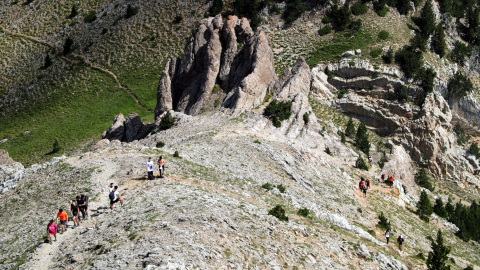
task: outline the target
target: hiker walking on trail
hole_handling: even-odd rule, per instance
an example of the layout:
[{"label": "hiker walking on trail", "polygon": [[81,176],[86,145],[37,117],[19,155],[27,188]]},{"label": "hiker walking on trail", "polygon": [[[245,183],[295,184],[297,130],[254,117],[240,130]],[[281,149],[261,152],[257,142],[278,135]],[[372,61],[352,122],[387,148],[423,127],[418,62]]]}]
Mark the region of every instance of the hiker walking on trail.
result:
[{"label": "hiker walking on trail", "polygon": [[66,230],[68,219],[68,215],[63,209],[59,209],[59,212],[57,214],[57,224],[59,219],[60,220],[61,228],[61,233],[63,234],[64,230],[65,232]]},{"label": "hiker walking on trail", "polygon": [[[82,218],[85,219],[86,215],[84,206],[85,204],[84,200],[79,196],[76,196],[77,204],[77,205],[79,209],[82,214]],[[79,221],[81,221],[80,217],[79,216]]]},{"label": "hiker walking on trail", "polygon": [[109,194],[113,191],[114,187],[114,183],[110,183],[109,187],[108,188],[108,192]]},{"label": "hiker walking on trail", "polygon": [[389,176],[389,182],[390,188],[393,188],[394,177],[393,176]]},{"label": "hiker walking on trail", "polygon": [[365,178],[361,177],[361,181],[359,183],[359,187],[360,191],[364,194],[364,197],[366,197],[366,189],[364,179]]},{"label": "hiker walking on trail", "polygon": [[55,220],[51,219],[48,224],[47,227],[47,232],[49,236],[49,243],[52,244],[52,235],[55,238],[54,241],[57,241],[56,234],[58,226],[57,225],[54,221]]},{"label": "hiker walking on trail", "polygon": [[81,195],[81,198],[84,202],[83,206],[85,214],[86,214],[85,219],[88,219],[89,215],[88,214],[88,203],[89,199],[88,196],[84,195]]},{"label": "hiker walking on trail", "polygon": [[385,173],[382,173],[381,178],[381,179],[384,184],[385,180]]},{"label": "hiker walking on trail", "polygon": [[117,192],[118,186],[114,186],[114,187],[111,193],[110,191],[109,197],[110,201],[110,207],[112,211],[113,209],[113,205],[119,201],[120,201],[122,208],[123,206],[123,200],[120,195],[118,191]]},{"label": "hiker walking on trail", "polygon": [[146,171],[147,169],[148,178],[149,180],[153,180],[154,179],[153,170],[153,162],[151,158],[151,156],[148,160],[148,162],[146,164]]},{"label": "hiker walking on trail", "polygon": [[366,181],[366,189],[370,189],[370,181],[368,178]]},{"label": "hiker walking on trail", "polygon": [[78,220],[79,214],[79,208],[77,204],[76,205],[76,200],[72,200],[71,207],[71,211],[72,219],[74,223],[74,227],[79,226],[79,218]]},{"label": "hiker walking on trail", "polygon": [[164,171],[165,161],[162,156],[160,156],[157,162],[157,164],[159,167],[159,171],[160,173],[159,178],[164,178]]},{"label": "hiker walking on trail", "polygon": [[387,245],[389,244],[389,240],[390,234],[390,232],[391,234],[390,229],[387,229],[385,232],[385,234]]},{"label": "hiker walking on trail", "polygon": [[399,235],[397,239],[397,242],[399,246],[399,250],[401,251],[402,249],[402,245],[404,241],[405,240],[403,235]]}]

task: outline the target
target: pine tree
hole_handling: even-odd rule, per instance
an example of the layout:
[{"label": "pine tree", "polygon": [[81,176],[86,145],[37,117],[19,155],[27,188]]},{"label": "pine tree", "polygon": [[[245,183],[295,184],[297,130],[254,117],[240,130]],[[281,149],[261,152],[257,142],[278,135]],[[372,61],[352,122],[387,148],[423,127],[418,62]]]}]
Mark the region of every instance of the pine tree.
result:
[{"label": "pine tree", "polygon": [[435,190],[431,183],[426,170],[423,168],[421,168],[415,175],[415,176],[414,180],[416,184],[431,191]]},{"label": "pine tree", "polygon": [[441,230],[438,230],[436,241],[431,240],[431,245],[432,251],[429,252],[428,257],[426,262],[427,266],[427,269],[432,270],[449,270],[450,266],[446,264],[448,259],[448,255],[450,252],[450,248],[444,245],[444,242]]},{"label": "pine tree", "polygon": [[448,221],[452,222],[452,218],[454,213],[454,209],[455,210],[450,198],[449,199],[445,207],[447,218]]},{"label": "pine tree", "polygon": [[356,145],[358,149],[359,149],[367,155],[369,155],[370,145],[369,138],[368,140],[367,128],[365,122],[361,122],[357,130],[355,140]]},{"label": "pine tree", "polygon": [[70,15],[66,18],[72,19],[78,15],[78,11],[76,5],[73,5],[71,11]]},{"label": "pine tree", "polygon": [[349,118],[349,120],[346,127],[345,131],[345,135],[349,137],[353,137],[355,133],[355,126],[353,122],[352,118]]},{"label": "pine tree", "polygon": [[417,204],[417,213],[420,217],[421,218],[427,221],[429,220],[429,216],[433,213],[433,208],[430,200],[425,190],[423,190],[420,196],[420,199],[418,203]]},{"label": "pine tree", "polygon": [[210,16],[216,16],[216,15],[221,13],[223,9],[223,0],[213,0],[212,5],[209,9]]},{"label": "pine tree", "polygon": [[419,26],[421,34],[425,37],[427,37],[431,35],[435,30],[436,25],[435,24],[435,16],[433,11],[432,4],[431,0],[427,0],[421,12],[420,18],[418,27]]},{"label": "pine tree", "polygon": [[434,208],[433,209],[434,213],[435,213],[439,216],[443,218],[447,217],[446,216],[446,210],[444,206],[443,201],[442,202],[441,198],[437,198],[435,202]]},{"label": "pine tree", "polygon": [[477,142],[473,142],[470,147],[468,151],[470,155],[471,154],[473,155],[478,159],[480,159],[480,150],[478,146]]},{"label": "pine tree", "polygon": [[442,59],[445,55],[446,51],[445,34],[442,23],[439,23],[436,28],[434,37],[433,42],[434,50]]},{"label": "pine tree", "polygon": [[410,1],[408,0],[398,0],[394,2],[397,9],[400,14],[405,15],[410,11]]}]

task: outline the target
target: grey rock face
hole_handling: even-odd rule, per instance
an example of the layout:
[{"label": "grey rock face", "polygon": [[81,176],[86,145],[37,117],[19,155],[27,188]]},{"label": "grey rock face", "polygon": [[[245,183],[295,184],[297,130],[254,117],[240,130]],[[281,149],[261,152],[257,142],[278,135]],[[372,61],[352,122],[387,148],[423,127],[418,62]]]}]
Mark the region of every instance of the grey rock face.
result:
[{"label": "grey rock face", "polygon": [[124,123],[125,129],[125,134],[124,141],[126,142],[130,142],[138,139],[142,135],[145,130],[145,126],[141,120],[141,119],[138,114],[134,113],[130,113]]},{"label": "grey rock face", "polygon": [[453,112],[460,117],[466,120],[470,124],[479,128],[480,128],[480,105],[478,101],[474,97],[470,96],[466,96],[461,98],[453,100],[451,106]]},{"label": "grey rock face", "polygon": [[125,130],[124,124],[125,120],[124,116],[121,113],[116,116],[115,117],[112,124],[106,133],[103,137],[104,139],[115,140],[122,140],[124,136]]},{"label": "grey rock face", "polygon": [[[197,115],[205,105],[206,107],[216,81],[222,85],[227,98],[223,103],[224,107],[232,108],[233,114],[260,105],[268,86],[275,78],[273,62],[273,54],[268,38],[261,30],[254,34],[246,18],[240,19],[232,15],[224,24],[219,15],[218,17],[205,19],[201,21],[196,33],[191,37],[186,47],[182,59],[172,59],[168,61],[162,74],[157,91],[157,104],[155,112],[156,119],[165,112],[172,109],[176,111],[191,115]],[[242,49],[238,52],[238,43],[245,43]]]},{"label": "grey rock face", "polygon": [[[284,133],[289,137],[294,138],[305,134],[309,131],[318,132],[320,127],[309,103],[308,98],[310,91],[311,73],[308,65],[303,57],[299,57],[297,61],[296,66],[292,69],[287,69],[281,79],[277,81],[274,87],[274,98],[281,101],[290,100],[292,101],[292,105],[291,110],[292,114],[289,119],[284,121],[281,128]],[[308,114],[308,122],[305,122],[304,118],[304,114]]]},{"label": "grey rock face", "polygon": [[237,54],[231,67],[227,85],[228,93],[222,105],[223,106],[231,109],[233,113],[238,113],[259,106],[262,102],[268,87],[274,80],[276,76],[275,74],[273,53],[270,42],[264,32],[259,29],[255,35],[247,41],[241,51]]}]

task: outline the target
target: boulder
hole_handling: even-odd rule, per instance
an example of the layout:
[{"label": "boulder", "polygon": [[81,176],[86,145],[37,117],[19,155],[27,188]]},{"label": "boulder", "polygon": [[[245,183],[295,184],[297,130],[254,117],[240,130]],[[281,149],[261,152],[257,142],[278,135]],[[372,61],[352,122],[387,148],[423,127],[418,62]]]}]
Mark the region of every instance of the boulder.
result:
[{"label": "boulder", "polygon": [[121,113],[116,116],[115,116],[112,124],[109,128],[108,130],[102,138],[107,139],[111,141],[114,140],[118,140],[122,141],[123,137],[124,139],[125,129],[124,125],[125,119],[124,117]]},{"label": "boulder", "polygon": [[139,115],[135,113],[130,113],[124,123],[125,129],[125,133],[124,140],[125,142],[129,142],[140,139],[140,138],[146,130],[145,131],[145,126],[142,121]]},{"label": "boulder", "polygon": [[9,157],[9,153],[2,149],[0,149],[0,165],[9,165],[15,163],[15,161]]},{"label": "boulder", "polygon": [[253,37],[247,40],[243,48],[236,56],[232,64],[226,85],[227,95],[222,105],[223,107],[230,108],[232,113],[237,114],[256,107],[262,104],[267,89],[276,78],[274,66],[274,60],[273,53],[270,42],[268,38],[263,31],[258,30]]}]

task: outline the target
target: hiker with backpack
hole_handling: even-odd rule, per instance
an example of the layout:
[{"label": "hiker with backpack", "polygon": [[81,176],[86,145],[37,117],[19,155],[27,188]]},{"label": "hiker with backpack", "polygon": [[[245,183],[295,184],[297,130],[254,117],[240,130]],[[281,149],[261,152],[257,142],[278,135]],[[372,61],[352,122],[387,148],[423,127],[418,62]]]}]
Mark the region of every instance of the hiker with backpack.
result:
[{"label": "hiker with backpack", "polygon": [[389,182],[390,188],[393,188],[394,177],[393,176],[389,176]]},{"label": "hiker with backpack", "polygon": [[381,175],[381,179],[384,184],[385,181],[385,173],[382,173]]},{"label": "hiker with backpack", "polygon": [[405,239],[403,235],[399,235],[397,239],[397,242],[399,246],[399,250],[401,251],[402,249],[402,245]]},{"label": "hiker with backpack", "polygon": [[68,219],[68,214],[64,211],[62,210],[64,209],[59,209],[59,212],[57,214],[57,224],[59,219],[60,220],[61,228],[62,235],[65,230],[66,232]]},{"label": "hiker with backpack", "polygon": [[88,219],[89,215],[88,214],[88,205],[89,197],[85,195],[81,195],[81,198],[84,202],[83,206],[85,214],[86,214],[85,219]]},{"label": "hiker with backpack", "polygon": [[56,234],[58,226],[57,225],[54,221],[55,220],[51,219],[48,224],[47,227],[47,232],[49,236],[49,243],[52,244],[52,236],[54,236],[54,241],[58,241],[57,240]]},{"label": "hiker with backpack", "polygon": [[160,156],[157,162],[157,164],[159,167],[159,174],[160,172],[159,178],[164,178],[164,173],[165,167],[164,169],[165,163],[165,161],[162,156]]},{"label": "hiker with backpack", "polygon": [[361,181],[359,183],[359,187],[360,191],[364,194],[364,197],[366,197],[366,189],[364,180],[366,180],[362,177],[361,176]]},{"label": "hiker with backpack", "polygon": [[385,232],[385,234],[387,245],[389,244],[389,240],[390,234],[390,232],[391,234],[390,229],[387,229]]},{"label": "hiker with backpack", "polygon": [[368,178],[366,181],[366,189],[370,189],[370,181]]},{"label": "hiker with backpack", "polygon": [[120,195],[118,191],[117,192],[118,186],[114,186],[113,190],[109,193],[110,205],[111,210],[113,211],[113,205],[119,201],[120,201],[122,208],[123,206],[123,200]]},{"label": "hiker with backpack", "polygon": [[[84,201],[80,196],[76,196],[77,204],[77,205],[79,209],[82,214],[82,218],[85,219],[86,215],[84,206],[85,202]],[[79,221],[81,221],[80,217],[78,217]]]},{"label": "hiker with backpack", "polygon": [[71,207],[71,211],[72,219],[74,223],[73,229],[74,228],[77,226],[79,226],[79,210],[80,212],[78,205],[76,204],[76,200],[72,200]]},{"label": "hiker with backpack", "polygon": [[146,168],[149,181],[150,180],[154,180],[153,169],[153,162],[151,158],[151,156],[148,160],[147,164],[146,162]]}]

